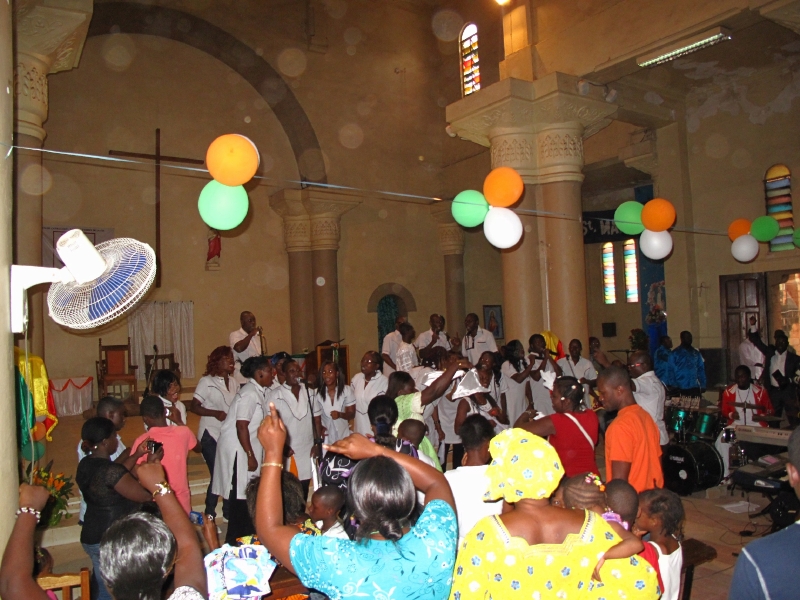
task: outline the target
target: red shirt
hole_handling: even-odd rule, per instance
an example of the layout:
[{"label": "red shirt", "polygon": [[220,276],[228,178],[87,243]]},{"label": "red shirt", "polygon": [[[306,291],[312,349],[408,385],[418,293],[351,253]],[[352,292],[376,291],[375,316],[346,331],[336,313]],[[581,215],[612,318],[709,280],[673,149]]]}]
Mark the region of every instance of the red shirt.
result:
[{"label": "red shirt", "polygon": [[[168,426],[166,427],[153,427],[137,438],[132,447],[134,450],[148,437],[163,444],[164,452],[164,457],[161,462],[169,484],[187,514],[191,512],[191,496],[188,478],[187,467],[188,453],[197,446],[198,442],[193,432],[187,426]],[[147,458],[146,454],[138,460],[137,464],[144,463]]]},{"label": "red shirt", "polygon": [[577,420],[592,440],[592,446],[579,428],[566,414],[555,413],[549,416],[557,433],[549,436],[548,440],[557,452],[568,477],[588,472],[599,474],[595,458],[595,450],[598,440],[599,421],[593,410],[586,410],[581,412],[574,412],[568,413]]},{"label": "red shirt", "polygon": [[[723,392],[722,399],[721,413],[726,420],[728,425],[734,424],[734,420],[731,415],[734,411],[738,412],[740,416],[740,421],[736,424],[743,424],[742,417],[747,409],[733,406],[734,402],[740,403],[745,402],[758,405],[760,407],[754,412],[758,415],[773,415],[773,408],[770,399],[765,389],[758,385],[752,384],[745,393],[738,389],[738,385],[731,386]],[[759,422],[753,422],[748,418],[748,425],[755,425]],[[764,422],[760,422],[760,426],[767,427],[768,423]]]}]

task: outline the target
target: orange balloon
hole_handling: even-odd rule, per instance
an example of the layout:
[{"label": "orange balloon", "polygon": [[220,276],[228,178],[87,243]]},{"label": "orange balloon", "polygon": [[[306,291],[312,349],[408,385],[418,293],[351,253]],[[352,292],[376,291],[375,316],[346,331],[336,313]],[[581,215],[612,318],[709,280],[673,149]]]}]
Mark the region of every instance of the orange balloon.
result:
[{"label": "orange balloon", "polygon": [[646,203],[641,214],[642,223],[646,229],[655,232],[667,231],[675,222],[676,218],[676,212],[672,203],[667,200],[660,198],[655,198]]},{"label": "orange balloon", "polygon": [[491,206],[506,208],[517,202],[524,192],[524,183],[520,175],[515,169],[508,167],[499,167],[492,170],[486,178],[484,182],[483,190],[485,198]]},{"label": "orange balloon", "polygon": [[249,138],[236,134],[226,134],[215,139],[208,148],[206,156],[206,165],[210,173],[215,180],[227,186],[238,186],[247,183],[255,174],[260,162],[260,158],[257,148]]},{"label": "orange balloon", "polygon": [[742,236],[750,233],[751,227],[751,222],[746,219],[737,219],[731,223],[728,229],[728,235],[731,241],[733,241]]},{"label": "orange balloon", "polygon": [[40,441],[45,437],[46,433],[46,428],[43,422],[38,422],[32,430],[33,436],[33,441]]}]

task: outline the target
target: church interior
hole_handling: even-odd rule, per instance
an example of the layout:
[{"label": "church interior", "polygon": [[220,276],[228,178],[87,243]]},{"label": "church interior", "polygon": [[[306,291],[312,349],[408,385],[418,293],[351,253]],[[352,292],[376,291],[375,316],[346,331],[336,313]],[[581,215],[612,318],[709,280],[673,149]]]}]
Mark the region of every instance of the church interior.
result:
[{"label": "church interior", "polygon": [[[69,405],[43,446],[42,461],[54,461],[54,470],[75,473],[81,424],[102,395],[123,391],[132,407],[122,439],[130,444],[143,430],[136,409],[157,355],[180,365],[181,399],[188,407],[212,349],[227,344],[244,310],[257,316],[263,354],[281,352],[319,362],[317,347],[333,348],[351,380],[365,351],[380,351],[383,338],[402,316],[421,334],[433,312],[444,316],[447,335],[462,339],[470,312],[494,335],[498,347],[548,330],[566,344],[596,336],[609,357],[626,363],[639,329],[656,349],[663,335],[689,331],[706,364],[701,404],[715,407],[734,377],[753,317],[765,341],[781,329],[800,352],[800,238],[759,242],[757,256],[739,261],[732,252],[731,222],[769,215],[772,175],[790,176],[800,162],[800,0],[75,0],[17,0],[0,8],[0,70],[8,88],[0,101],[0,323],[10,315],[10,265],[61,268],[56,243],[67,230],[82,229],[93,244],[129,237],[155,249],[157,277],[138,305],[114,320],[88,329],[72,329],[52,320],[45,286],[30,288],[26,334],[5,331],[0,351],[9,368],[0,372],[0,478],[16,482],[19,466],[14,370],[21,352],[42,358],[55,400]],[[720,476],[714,485],[684,496],[687,535],[715,557],[697,561],[693,597],[726,598],[737,553],[772,525],[768,515],[753,516],[771,501],[756,491],[729,490]],[[250,139],[261,157],[255,176],[244,185],[250,207],[240,225],[220,231],[202,219],[196,202],[211,179],[205,161],[210,142],[227,133]],[[521,176],[525,191],[511,208],[522,225],[521,240],[503,250],[490,243],[482,227],[463,227],[454,217],[453,199],[465,190],[481,190],[489,172],[509,166]],[[613,214],[623,202],[645,202],[666,198],[676,210],[667,255],[655,260],[643,254],[638,235],[620,230]],[[74,520],[44,533],[59,573],[91,565],[78,546]],[[0,489],[0,540],[5,541],[13,528],[18,488],[10,483]],[[209,475],[200,454],[189,458],[189,477],[200,506]],[[100,363],[117,347],[128,348],[118,367],[130,375],[125,381],[104,379]],[[779,236],[794,232],[790,190]],[[740,501],[753,503],[742,514],[720,507]]]}]

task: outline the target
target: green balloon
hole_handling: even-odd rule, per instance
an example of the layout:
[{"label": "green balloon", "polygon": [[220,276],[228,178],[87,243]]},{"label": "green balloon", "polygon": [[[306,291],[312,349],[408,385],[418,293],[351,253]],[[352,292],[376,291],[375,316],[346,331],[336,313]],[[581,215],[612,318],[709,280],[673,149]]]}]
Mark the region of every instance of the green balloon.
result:
[{"label": "green balloon", "polygon": [[778,234],[780,230],[780,226],[776,219],[770,216],[760,216],[753,221],[750,234],[759,242],[768,242],[774,239]]},{"label": "green balloon", "polygon": [[644,207],[642,204],[636,201],[625,201],[616,210],[614,216],[615,223],[618,229],[622,232],[629,235],[637,235],[642,233],[645,229],[641,219],[641,214]]},{"label": "green balloon", "polygon": [[458,194],[453,200],[451,209],[452,215],[457,223],[465,227],[475,227],[481,225],[484,221],[489,209],[489,205],[484,196],[481,192],[474,190],[465,190]]},{"label": "green balloon", "polygon": [[43,443],[39,441],[34,441],[32,445],[29,442],[22,446],[21,453],[24,459],[32,462],[40,459],[44,454],[45,449]]},{"label": "green balloon", "polygon": [[800,228],[794,230],[793,236],[793,240],[794,244],[796,247],[800,247]]},{"label": "green balloon", "polygon": [[212,179],[203,189],[198,200],[198,210],[203,221],[210,227],[217,230],[230,230],[240,225],[247,215],[249,204],[247,193],[243,186],[227,186]]}]

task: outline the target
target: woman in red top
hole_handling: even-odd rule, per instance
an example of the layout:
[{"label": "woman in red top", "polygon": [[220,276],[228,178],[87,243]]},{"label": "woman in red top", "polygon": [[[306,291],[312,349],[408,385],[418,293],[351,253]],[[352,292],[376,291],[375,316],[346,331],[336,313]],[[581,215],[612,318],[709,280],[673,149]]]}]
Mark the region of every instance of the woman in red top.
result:
[{"label": "woman in red top", "polygon": [[583,386],[573,377],[565,376],[555,380],[551,396],[552,404],[555,414],[534,420],[535,412],[530,410],[522,414],[513,426],[547,439],[556,450],[563,465],[567,477],[588,472],[599,474],[595,458],[595,448],[598,441],[599,422],[596,414],[583,405]]}]

